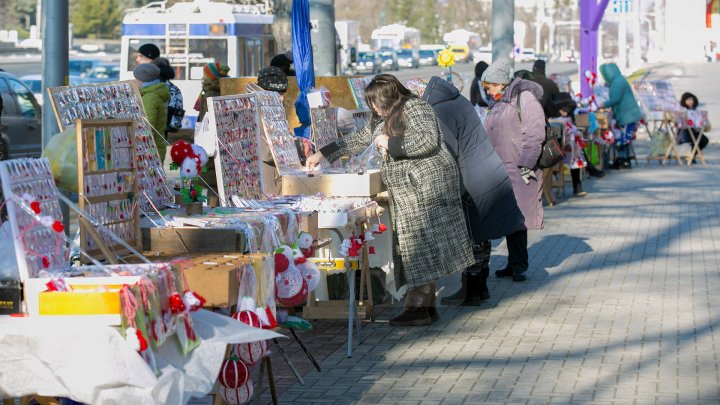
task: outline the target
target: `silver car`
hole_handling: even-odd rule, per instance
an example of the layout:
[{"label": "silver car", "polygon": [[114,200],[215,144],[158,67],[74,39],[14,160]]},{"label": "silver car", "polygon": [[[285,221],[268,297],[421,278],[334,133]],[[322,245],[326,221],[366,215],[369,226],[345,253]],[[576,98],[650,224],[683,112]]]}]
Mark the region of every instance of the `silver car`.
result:
[{"label": "silver car", "polygon": [[3,103],[2,112],[0,116],[0,160],[22,157],[40,157],[42,146],[41,121],[41,107],[28,87],[13,75],[5,72],[0,72],[0,93]]}]

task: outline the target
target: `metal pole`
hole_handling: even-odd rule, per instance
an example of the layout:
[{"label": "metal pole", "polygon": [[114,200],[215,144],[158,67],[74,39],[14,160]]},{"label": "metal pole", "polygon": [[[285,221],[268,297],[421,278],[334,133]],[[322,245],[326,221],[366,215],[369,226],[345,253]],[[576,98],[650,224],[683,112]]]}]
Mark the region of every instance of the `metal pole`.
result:
[{"label": "metal pole", "polygon": [[512,56],[514,48],[514,0],[492,0],[492,27],[491,31],[492,39],[492,51],[493,53],[492,62],[505,61],[513,65],[514,61]]},{"label": "metal pole", "polygon": [[[64,86],[68,84],[69,69],[68,64],[68,52],[69,46],[68,31],[69,21],[68,0],[42,1],[42,71],[42,91],[45,101],[50,99],[47,89],[53,87]],[[53,135],[60,132],[50,105],[50,101],[46,101],[42,112],[42,144],[44,149]],[[61,204],[61,209],[66,235],[70,233],[70,210],[67,204]]]},{"label": "metal pole", "polygon": [[[69,15],[68,8],[68,0],[43,1],[43,17],[42,70],[43,74],[42,87],[44,97],[48,100],[47,89],[53,87],[64,86],[68,84],[68,51],[69,47],[68,34]],[[42,132],[43,148],[48,143],[51,137],[59,131],[53,112],[48,101],[42,111]]]}]

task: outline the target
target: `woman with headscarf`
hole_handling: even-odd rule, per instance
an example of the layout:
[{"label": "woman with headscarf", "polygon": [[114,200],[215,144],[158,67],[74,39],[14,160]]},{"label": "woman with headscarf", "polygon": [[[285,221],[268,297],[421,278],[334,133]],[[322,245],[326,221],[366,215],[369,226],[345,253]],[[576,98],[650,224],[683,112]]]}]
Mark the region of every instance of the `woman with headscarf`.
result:
[{"label": "woman with headscarf", "polygon": [[348,135],[324,147],[306,160],[309,167],[317,166],[325,157],[332,162],[342,156],[358,153],[374,142],[377,147],[386,152],[381,167],[381,176],[388,189],[393,227],[393,257],[395,278],[398,286],[408,285],[404,313],[390,320],[390,326],[426,325],[438,318],[435,302],[435,281],[445,276],[464,269],[474,263],[470,242],[466,231],[461,202],[458,167],[442,140],[437,118],[432,107],[415,96],[392,75],[382,74],[376,76],[365,89],[366,99],[373,112],[371,123],[359,131]]},{"label": "woman with headscarf", "polygon": [[482,85],[492,101],[484,126],[488,136],[507,171],[511,181],[516,200],[525,219],[523,229],[506,236],[508,252],[508,263],[506,268],[495,272],[497,277],[512,277],[514,281],[526,281],[525,273],[528,269],[527,230],[543,228],[542,185],[542,170],[537,166],[545,136],[545,115],[540,101],[542,97],[542,89],[537,83],[519,78],[512,79],[511,67],[508,63],[500,61],[490,65],[481,78]]},{"label": "woman with headscarf", "polygon": [[202,89],[200,94],[193,108],[200,113],[199,114],[197,119],[198,123],[202,121],[207,111],[207,98],[219,96],[221,95],[220,90],[219,78],[223,77],[227,77],[230,69],[227,65],[222,64],[218,61],[213,63],[209,63],[203,68]]}]

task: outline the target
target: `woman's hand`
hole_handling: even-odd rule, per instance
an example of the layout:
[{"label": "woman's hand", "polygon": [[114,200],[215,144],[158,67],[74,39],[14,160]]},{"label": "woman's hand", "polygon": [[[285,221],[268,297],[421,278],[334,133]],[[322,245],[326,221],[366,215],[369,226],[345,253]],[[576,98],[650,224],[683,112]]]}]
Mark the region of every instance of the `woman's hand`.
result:
[{"label": "woman's hand", "polygon": [[387,135],[379,135],[375,138],[374,142],[375,146],[379,149],[382,148],[386,150],[388,150],[388,146],[389,138]]},{"label": "woman's hand", "polygon": [[307,157],[306,162],[306,166],[309,168],[313,168],[319,165],[320,163],[324,158],[324,157],[321,152],[317,152]]}]

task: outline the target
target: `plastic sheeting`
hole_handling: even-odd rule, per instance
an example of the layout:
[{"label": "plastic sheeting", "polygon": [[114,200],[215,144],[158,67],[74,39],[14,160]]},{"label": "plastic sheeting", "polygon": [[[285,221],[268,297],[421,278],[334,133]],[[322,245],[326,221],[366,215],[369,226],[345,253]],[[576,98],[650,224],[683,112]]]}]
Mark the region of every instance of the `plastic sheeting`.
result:
[{"label": "plastic sheeting", "polygon": [[188,356],[182,356],[176,337],[168,339],[155,353],[160,375],[156,376],[138,354],[124,341],[117,328],[90,324],[79,319],[27,318],[0,317],[0,398],[12,398],[33,394],[68,398],[88,404],[143,404],[185,404],[193,397],[203,397],[213,389],[228,344],[253,342],[283,336],[274,332],[250,327],[229,317],[202,310],[192,314],[193,323],[203,343]]}]

